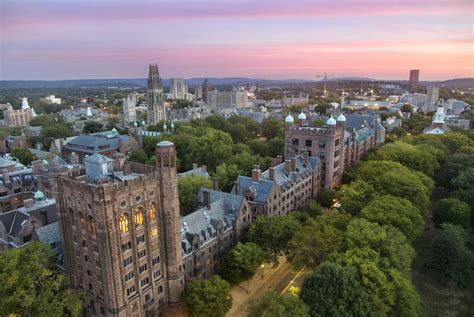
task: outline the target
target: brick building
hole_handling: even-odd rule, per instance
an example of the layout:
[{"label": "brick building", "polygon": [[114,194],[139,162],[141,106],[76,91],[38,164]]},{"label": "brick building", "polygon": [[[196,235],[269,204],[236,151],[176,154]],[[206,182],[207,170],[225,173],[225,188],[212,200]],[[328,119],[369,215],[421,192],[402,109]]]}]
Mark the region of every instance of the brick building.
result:
[{"label": "brick building", "polygon": [[55,191],[59,208],[60,224],[65,246],[65,268],[72,284],[86,293],[85,314],[89,316],[157,316],[171,304],[178,303],[184,288],[184,272],[182,259],[176,165],[176,152],[174,144],[165,141],[158,144],[156,150],[156,167],[133,163],[124,165],[104,156],[98,154],[85,158],[85,168],[78,168],[57,174],[57,187]]},{"label": "brick building", "polygon": [[298,155],[293,152],[288,160],[282,162],[281,157],[272,159],[269,169],[263,173],[258,166],[252,171],[252,177],[239,176],[232,190],[233,193],[244,196],[247,200],[252,214],[252,220],[259,216],[266,216],[285,215],[306,205],[310,200],[314,198],[319,191],[320,187],[320,160],[315,157],[310,157],[308,152]]},{"label": "brick building", "polygon": [[309,152],[309,156],[317,156],[321,161],[321,185],[327,188],[335,188],[341,184],[343,171],[346,167],[351,166],[353,162],[360,160],[363,155],[370,149],[383,143],[385,139],[385,130],[380,121],[379,117],[367,115],[369,116],[354,115],[347,118],[341,113],[337,118],[337,120],[331,117],[327,120],[325,127],[314,127],[309,125],[305,114],[302,112],[298,117],[299,121],[296,125],[293,118],[290,113],[285,120],[285,156],[290,158],[293,152],[297,154],[305,152]]}]

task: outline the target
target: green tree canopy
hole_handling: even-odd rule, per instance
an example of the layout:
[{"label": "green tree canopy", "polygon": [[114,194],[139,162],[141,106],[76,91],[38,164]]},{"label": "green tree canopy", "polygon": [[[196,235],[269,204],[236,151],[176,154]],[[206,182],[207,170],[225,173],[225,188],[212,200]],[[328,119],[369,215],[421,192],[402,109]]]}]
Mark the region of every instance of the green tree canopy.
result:
[{"label": "green tree canopy", "polygon": [[465,288],[473,285],[474,281],[474,258],[472,252],[465,246],[466,240],[466,234],[462,228],[452,224],[446,223],[441,225],[439,230],[432,241],[428,249],[428,254],[425,259],[423,266],[424,271],[433,275],[436,279],[445,284],[450,280],[454,281],[460,288]]},{"label": "green tree canopy", "polygon": [[341,206],[340,209],[352,215],[357,215],[362,209],[370,200],[374,194],[374,190],[373,186],[366,182],[362,180],[355,180],[349,185],[342,185],[336,193],[336,199],[340,202]]},{"label": "green tree canopy", "polygon": [[424,221],[421,213],[411,202],[403,198],[387,195],[381,195],[383,196],[378,196],[368,203],[368,205],[362,209],[361,216],[362,217],[372,222],[378,223],[380,225],[390,225],[400,230],[410,242],[412,241],[421,234]]},{"label": "green tree canopy", "polygon": [[279,216],[267,217],[259,216],[249,227],[248,240],[256,243],[264,252],[266,261],[276,263],[278,263],[278,257],[284,254],[287,250],[288,244],[295,232],[301,229],[301,224],[294,217],[286,216]]},{"label": "green tree canopy", "polygon": [[452,189],[457,189],[457,184],[452,182],[465,171],[471,168],[474,168],[474,154],[457,153],[450,156],[442,166],[439,173],[435,177],[437,184]]},{"label": "green tree canopy", "polygon": [[335,193],[333,190],[326,188],[321,188],[321,189],[316,198],[317,202],[322,206],[326,208],[330,208],[332,206],[334,197],[335,197]]},{"label": "green tree canopy", "polygon": [[293,237],[289,243],[287,257],[294,266],[299,267],[306,266],[313,270],[325,260],[328,255],[338,250],[342,247],[343,239],[343,233],[332,225],[325,223],[320,218],[308,220],[301,230],[296,231]]},{"label": "green tree canopy", "polygon": [[306,305],[298,296],[290,294],[290,295],[280,295],[273,291],[268,291],[259,302],[252,302],[248,310],[248,317],[281,317],[285,316],[298,317],[306,317],[310,316],[308,307]]},{"label": "green tree canopy", "polygon": [[468,204],[455,198],[447,198],[445,199],[441,199],[436,205],[433,211],[433,221],[438,228],[442,223],[449,223],[460,226],[467,229],[470,225],[471,210]]},{"label": "green tree canopy", "polygon": [[251,242],[243,244],[239,242],[227,255],[224,262],[224,267],[221,275],[226,280],[232,284],[237,284],[247,280],[253,277],[258,267],[263,262],[263,251],[256,244]]},{"label": "green tree canopy", "polygon": [[417,292],[411,281],[398,271],[391,269],[388,274],[390,282],[394,285],[394,293],[395,297],[391,312],[393,316],[421,316],[421,302],[420,297]]},{"label": "green tree canopy", "polygon": [[330,316],[366,316],[368,311],[372,311],[371,301],[358,277],[357,269],[350,266],[343,266],[329,262],[325,262],[309,277],[305,279],[300,293],[300,297],[310,309],[310,315],[315,317]]},{"label": "green tree canopy", "polygon": [[216,275],[208,279],[202,280],[197,280],[192,282],[187,285],[185,293],[183,297],[183,302],[187,312],[190,317],[205,317],[209,316],[224,317],[232,305],[232,298],[230,294],[230,284]]},{"label": "green tree canopy", "polygon": [[50,247],[48,245],[35,242],[31,242],[27,246],[17,249],[12,249],[3,253],[0,257],[0,292],[1,296],[0,303],[0,316],[7,316],[13,315],[24,316],[64,316],[69,314],[73,316],[79,316],[81,309],[81,300],[79,295],[67,288],[67,281],[65,276],[57,271],[55,267],[55,258]]},{"label": "green tree canopy", "polygon": [[236,180],[240,173],[238,166],[235,164],[231,164],[223,163],[218,166],[214,176],[218,179],[220,188],[224,191],[229,192],[230,192]]},{"label": "green tree canopy", "polygon": [[282,120],[280,120],[272,118],[268,118],[263,120],[262,125],[262,135],[268,140],[270,140],[274,138],[284,138],[284,124]]},{"label": "green tree canopy", "polygon": [[135,150],[132,150],[128,155],[127,161],[132,162],[134,162],[142,164],[146,164],[149,158],[143,149],[139,149]]},{"label": "green tree canopy", "polygon": [[11,151],[11,155],[15,158],[17,158],[20,163],[26,166],[30,166],[31,162],[37,159],[31,152],[31,151],[25,148],[13,148]]},{"label": "green tree canopy", "polygon": [[201,187],[208,188],[212,188],[212,184],[211,180],[207,178],[202,176],[193,175],[191,176],[180,177],[178,181],[178,187],[180,206],[180,212],[183,216],[188,214],[194,211],[196,207],[196,200],[198,192]]},{"label": "green tree canopy", "polygon": [[375,223],[372,223],[364,219],[353,219],[347,228],[346,235],[345,237],[348,248],[361,248],[368,247],[379,253],[382,258],[388,262],[390,266],[406,274],[410,271],[411,263],[414,253],[413,248],[408,244],[405,236],[397,229],[391,226],[381,226]]},{"label": "green tree canopy", "polygon": [[101,123],[94,121],[89,121],[85,123],[82,132],[84,134],[91,134],[96,133],[102,131],[103,127]]}]

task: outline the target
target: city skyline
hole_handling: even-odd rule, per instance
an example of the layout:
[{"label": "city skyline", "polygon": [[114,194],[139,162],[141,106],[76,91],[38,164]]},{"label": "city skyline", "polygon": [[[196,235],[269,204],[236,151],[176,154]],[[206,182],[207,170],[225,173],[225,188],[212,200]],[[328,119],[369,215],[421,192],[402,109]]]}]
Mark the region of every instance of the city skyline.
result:
[{"label": "city skyline", "polygon": [[130,2],[105,0],[93,2],[78,2],[44,1],[40,3],[28,0],[13,1],[5,0],[1,2],[0,24],[1,30],[0,80],[46,80],[110,78],[143,78],[149,62],[157,62],[163,77],[247,77],[267,79],[315,79],[317,75],[361,76],[377,79],[408,79],[409,69],[420,69],[420,80],[440,80],[463,77],[474,77],[474,36],[472,30],[472,2],[460,0],[445,0],[433,2],[423,0],[409,1],[345,1],[335,4],[325,1],[268,1],[188,1]]}]

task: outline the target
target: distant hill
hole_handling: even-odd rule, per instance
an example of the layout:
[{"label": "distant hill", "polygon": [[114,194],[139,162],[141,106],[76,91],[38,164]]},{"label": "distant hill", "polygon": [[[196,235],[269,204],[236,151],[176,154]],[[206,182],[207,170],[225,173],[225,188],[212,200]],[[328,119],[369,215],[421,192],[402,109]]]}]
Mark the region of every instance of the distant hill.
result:
[{"label": "distant hill", "polygon": [[463,89],[473,88],[474,90],[474,78],[460,78],[456,79],[452,79],[441,82],[440,85],[444,86],[445,87]]}]

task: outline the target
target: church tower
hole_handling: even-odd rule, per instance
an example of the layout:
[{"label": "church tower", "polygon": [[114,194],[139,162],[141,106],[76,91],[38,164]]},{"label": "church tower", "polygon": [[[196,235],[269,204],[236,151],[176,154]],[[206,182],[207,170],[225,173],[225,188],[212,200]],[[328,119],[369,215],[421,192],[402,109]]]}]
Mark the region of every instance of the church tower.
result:
[{"label": "church tower", "polygon": [[148,115],[147,117],[148,125],[155,125],[162,121],[166,121],[166,113],[164,105],[163,94],[163,90],[162,81],[159,72],[157,64],[150,64],[149,68],[148,85],[147,93],[148,101]]}]

